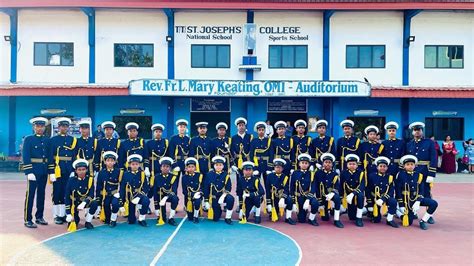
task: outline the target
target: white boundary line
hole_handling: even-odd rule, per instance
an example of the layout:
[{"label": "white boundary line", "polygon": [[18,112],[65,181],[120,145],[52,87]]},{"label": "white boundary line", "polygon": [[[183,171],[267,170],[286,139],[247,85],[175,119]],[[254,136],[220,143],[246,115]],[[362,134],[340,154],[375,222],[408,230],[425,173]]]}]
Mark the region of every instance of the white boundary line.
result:
[{"label": "white boundary line", "polygon": [[177,234],[179,230],[183,224],[186,220],[187,218],[187,214],[181,221],[178,226],[167,240],[156,256],[154,258],[150,264],[150,266],[155,266],[158,261],[164,253],[168,247],[171,242]]}]

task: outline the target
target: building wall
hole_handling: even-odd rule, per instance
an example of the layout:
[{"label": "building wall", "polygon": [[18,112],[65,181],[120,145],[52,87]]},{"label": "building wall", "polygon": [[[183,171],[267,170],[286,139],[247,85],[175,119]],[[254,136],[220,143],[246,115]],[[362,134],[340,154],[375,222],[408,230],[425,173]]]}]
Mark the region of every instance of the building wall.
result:
[{"label": "building wall", "polygon": [[[417,86],[434,86],[438,87],[445,86],[474,86],[474,69],[473,65],[474,59],[474,17],[472,12],[427,12],[423,11],[412,19],[412,27],[411,33],[417,39],[411,44],[410,53],[410,85]],[[464,45],[464,69],[424,69],[424,45]]]},{"label": "building wall", "polygon": [[[87,83],[89,66],[88,25],[87,16],[77,9],[72,10],[52,9],[47,10],[43,9],[25,10],[19,10],[18,27],[18,82],[31,83],[54,83],[59,84],[66,83]],[[74,42],[74,66],[34,66],[34,42]]]},{"label": "building wall", "polygon": [[[262,67],[261,71],[255,72],[254,77],[255,80],[322,80],[322,12],[255,12],[254,22],[257,24],[257,49],[256,53],[258,62]],[[308,68],[302,69],[269,69],[269,45],[308,45]],[[271,28],[276,29],[276,27],[299,27],[300,34],[261,34],[259,30],[265,30]]]},{"label": "building wall", "polygon": [[[96,13],[96,82],[108,84],[128,83],[130,80],[146,78],[167,78],[167,66],[168,62],[167,51],[167,43],[165,39],[167,32],[167,18],[163,11],[159,10],[98,10]],[[152,43],[154,46],[154,62],[153,67],[114,67],[114,43]]]},{"label": "building wall", "polygon": [[[203,39],[189,39],[194,33],[185,33],[177,32],[175,27],[175,79],[212,79],[235,80],[240,80],[245,79],[245,72],[239,71],[238,66],[242,63],[243,47],[243,33],[225,34],[210,34],[211,40]],[[203,26],[232,27],[242,27],[246,20],[246,12],[213,12],[215,11],[203,12],[179,11],[175,13],[175,26],[186,26],[191,27],[196,26],[199,32]],[[230,68],[191,68],[191,44],[230,44],[231,48]],[[231,36],[232,40],[224,39],[213,39],[214,35],[220,38],[220,35],[227,36]],[[209,34],[196,34],[202,36]]]},{"label": "building wall", "polygon": [[[401,85],[402,77],[402,46],[403,24],[403,13],[399,12],[335,12],[331,18],[330,35],[330,80],[364,80],[364,77],[368,79],[372,85]],[[346,45],[385,45],[385,68],[346,68]]]},{"label": "building wall", "polygon": [[8,83],[10,79],[10,59],[11,51],[10,47],[11,47],[9,42],[4,41],[3,36],[10,36],[10,21],[9,16],[4,13],[0,12],[0,38],[1,36],[0,43],[0,84],[4,83]]},{"label": "building wall", "polygon": [[9,97],[0,97],[0,121],[4,121],[4,123],[0,123],[0,153],[8,154],[9,153],[8,148],[9,150],[9,134],[10,124],[12,124],[9,117],[9,110],[10,112],[9,103]]}]

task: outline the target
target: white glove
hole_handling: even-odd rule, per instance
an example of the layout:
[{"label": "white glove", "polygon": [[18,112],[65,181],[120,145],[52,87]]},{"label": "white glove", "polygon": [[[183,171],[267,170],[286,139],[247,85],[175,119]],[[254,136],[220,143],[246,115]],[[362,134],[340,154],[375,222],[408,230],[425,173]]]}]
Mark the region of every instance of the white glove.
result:
[{"label": "white glove", "polygon": [[101,206],[98,206],[96,211],[94,215],[94,216],[98,216],[96,215],[100,214],[101,210]]},{"label": "white glove", "polygon": [[120,192],[119,194],[118,192],[113,195],[113,196],[118,199],[119,197],[120,199]]},{"label": "white glove", "polygon": [[308,210],[310,206],[310,202],[309,199],[306,199],[303,205],[303,210]]},{"label": "white glove", "polygon": [[218,202],[218,204],[222,205],[224,202],[224,200],[227,195],[227,193],[223,193],[219,199]]},{"label": "white glove", "polygon": [[160,206],[165,206],[166,203],[168,199],[168,196],[166,196],[162,198],[159,203]]},{"label": "white glove", "polygon": [[420,208],[420,204],[421,202],[419,201],[417,201],[413,204],[412,209],[413,213],[416,214]]},{"label": "white glove", "polygon": [[69,214],[66,216],[66,221],[69,222],[71,222],[73,217],[71,216],[73,215]]},{"label": "white glove", "polygon": [[77,209],[79,210],[83,210],[85,208],[86,204],[86,202],[82,202],[78,205]]},{"label": "white glove", "polygon": [[322,167],[322,165],[318,163],[316,163],[316,167],[319,169],[323,168]]},{"label": "white glove", "polygon": [[352,201],[354,197],[354,193],[350,193],[350,194],[346,196],[346,199],[348,204],[352,204]]},{"label": "white glove", "polygon": [[291,169],[290,171],[290,175],[292,175],[294,171],[294,169]]},{"label": "white glove", "polygon": [[243,198],[243,200],[246,200],[244,199],[248,197],[251,195],[247,192],[244,192],[242,196]]},{"label": "white glove", "polygon": [[402,214],[405,214],[405,207],[400,207],[399,210]]},{"label": "white glove", "polygon": [[119,212],[124,213],[125,213],[125,207],[120,207],[119,210]]},{"label": "white glove", "polygon": [[326,197],[326,201],[329,201],[334,197],[335,193],[333,192],[331,192],[327,194]]},{"label": "white glove", "polygon": [[268,204],[267,207],[267,212],[270,213],[271,213],[272,209],[272,205],[270,204]]},{"label": "white glove", "polygon": [[131,202],[136,205],[137,204],[139,203],[140,199],[139,197],[135,197]]},{"label": "white glove", "polygon": [[321,204],[318,208],[318,212],[319,211],[323,210],[324,212],[325,207],[322,205]]},{"label": "white glove", "polygon": [[75,172],[71,172],[69,176],[70,177],[74,177],[75,176]]},{"label": "white glove", "polygon": [[31,173],[27,175],[27,179],[31,181],[36,181],[36,178],[34,174],[32,173]]},{"label": "white glove", "polygon": [[272,171],[267,170],[266,173],[268,175],[272,173]]},{"label": "white glove", "polygon": [[258,170],[254,170],[253,173],[254,177],[255,176],[259,175],[259,171]]},{"label": "white glove", "polygon": [[49,174],[49,178],[51,182],[55,182],[56,181],[56,177],[55,174]]},{"label": "white glove", "polygon": [[293,204],[292,209],[292,211],[297,213],[298,212],[298,208],[296,204]]},{"label": "white glove", "polygon": [[373,212],[373,207],[369,207],[368,206],[367,211],[372,212]]},{"label": "white glove", "polygon": [[384,202],[382,199],[378,199],[377,198],[376,203],[378,206],[382,206]]},{"label": "white glove", "polygon": [[337,174],[340,175],[340,170],[338,169],[336,169]]},{"label": "white glove", "polygon": [[426,183],[433,183],[434,182],[434,178],[432,176],[428,176],[426,179]]},{"label": "white glove", "polygon": [[205,210],[209,210],[210,208],[211,207],[209,202],[205,202],[204,210],[205,208]]},{"label": "white glove", "polygon": [[314,171],[314,167],[312,164],[309,168],[309,171],[312,172]]},{"label": "white glove", "polygon": [[278,203],[279,208],[284,208],[285,207],[285,203],[284,198],[281,198]]},{"label": "white glove", "polygon": [[194,199],[198,199],[201,198],[201,192],[196,192],[193,197]]},{"label": "white glove", "polygon": [[146,177],[150,177],[150,171],[148,167],[145,167],[145,168],[144,172]]},{"label": "white glove", "polygon": [[179,172],[180,171],[180,167],[178,166],[176,166],[173,170],[173,172]]},{"label": "white glove", "polygon": [[94,179],[97,180],[98,174],[98,172],[95,172],[94,175]]},{"label": "white glove", "polygon": [[239,169],[238,168],[238,167],[234,165],[232,166],[231,167],[232,171],[235,173],[237,173]]}]

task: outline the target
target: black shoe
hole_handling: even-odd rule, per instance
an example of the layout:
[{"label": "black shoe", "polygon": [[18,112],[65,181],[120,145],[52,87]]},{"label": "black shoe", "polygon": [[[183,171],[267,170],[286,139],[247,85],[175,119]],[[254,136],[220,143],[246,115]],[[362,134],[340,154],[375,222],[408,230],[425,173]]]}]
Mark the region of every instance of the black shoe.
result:
[{"label": "black shoe", "polygon": [[111,221],[109,226],[112,228],[116,227],[117,224],[116,221]]},{"label": "black shoe", "polygon": [[128,224],[135,224],[137,222],[133,221],[128,221]]},{"label": "black shoe", "polygon": [[363,227],[363,225],[364,227],[363,222],[361,218],[356,218],[355,222],[356,226],[361,227]]},{"label": "black shoe", "polygon": [[24,223],[25,227],[30,228],[37,228],[37,225],[31,221],[28,221]]},{"label": "black shoe", "polygon": [[143,227],[147,227],[147,224],[145,220],[141,220],[143,221],[138,221],[138,224]]},{"label": "black shoe", "polygon": [[369,212],[369,210],[366,214],[367,217],[370,218],[374,218],[373,213],[374,212]]},{"label": "black shoe", "polygon": [[61,217],[55,217],[54,220],[55,224],[56,224],[60,225],[64,223],[64,222]]},{"label": "black shoe", "polygon": [[192,219],[193,223],[197,224],[198,222],[199,224],[199,218],[197,217],[193,217],[193,221]]},{"label": "black shoe", "polygon": [[287,218],[286,220],[285,218],[285,223],[287,223],[291,225],[296,225],[296,222],[291,218]]},{"label": "black shoe", "polygon": [[329,215],[326,215],[320,218],[322,219],[320,220],[325,221],[329,221]]},{"label": "black shoe", "polygon": [[85,224],[85,228],[90,229],[94,229],[94,227],[90,222],[86,222]]},{"label": "black shoe", "polygon": [[428,224],[425,222],[421,220],[419,223],[421,229],[423,230],[427,230],[428,228]]},{"label": "black shoe", "polygon": [[111,222],[109,221],[104,221],[105,226],[106,225],[110,225]]},{"label": "black shoe", "polygon": [[435,221],[433,217],[430,217],[427,222],[429,224],[435,224]]},{"label": "black shoe", "polygon": [[40,218],[36,219],[35,223],[41,225],[48,225],[48,222],[43,219],[45,218]]},{"label": "black shoe", "polygon": [[308,223],[314,226],[319,226],[319,224],[316,219],[312,220],[308,220]]},{"label": "black shoe", "polygon": [[344,228],[344,225],[338,220],[336,221],[334,221],[334,225],[338,228]]},{"label": "black shoe", "polygon": [[[67,222],[66,217],[67,216],[62,216],[64,217],[59,217],[62,219],[63,223],[66,223]],[[83,217],[86,217],[87,213],[86,215]]]},{"label": "black shoe", "polygon": [[386,224],[392,227],[397,228],[400,226],[393,220],[391,221],[386,221]]},{"label": "black shoe", "polygon": [[225,219],[225,223],[228,223],[226,224],[232,225],[233,223],[231,219]]},{"label": "black shoe", "polygon": [[261,217],[259,216],[255,216],[255,224],[260,224],[261,222]]},{"label": "black shoe", "polygon": [[172,218],[168,219],[168,224],[173,225],[171,226],[176,226],[177,224],[175,220],[173,219],[175,218]]}]

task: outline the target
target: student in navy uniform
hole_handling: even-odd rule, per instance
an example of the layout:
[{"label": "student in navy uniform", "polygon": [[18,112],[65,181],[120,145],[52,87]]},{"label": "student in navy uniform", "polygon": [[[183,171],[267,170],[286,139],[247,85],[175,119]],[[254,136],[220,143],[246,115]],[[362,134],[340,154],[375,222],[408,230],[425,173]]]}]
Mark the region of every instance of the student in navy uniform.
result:
[{"label": "student in navy uniform", "polygon": [[188,121],[184,119],[180,119],[176,121],[176,125],[178,130],[178,135],[173,135],[170,139],[169,153],[170,157],[174,160],[175,164],[173,170],[174,173],[181,171],[183,175],[185,170],[184,163],[185,159],[187,158],[190,151],[190,138],[186,135],[188,123]]},{"label": "student in navy uniform", "polygon": [[212,156],[221,156],[225,158],[226,162],[224,165],[224,171],[229,172],[232,166],[232,171],[237,172],[237,167],[233,165],[233,161],[231,152],[230,148],[232,143],[231,138],[226,136],[226,132],[228,128],[227,124],[223,122],[219,122],[216,126],[217,133],[217,137],[212,140]]},{"label": "student in navy uniform", "polygon": [[193,137],[190,141],[189,150],[189,157],[193,157],[198,160],[198,165],[196,165],[197,169],[196,170],[201,173],[205,176],[209,171],[211,167],[212,140],[207,137],[207,128],[208,122],[198,122],[195,124],[198,132],[198,136]]},{"label": "student in navy uniform", "polygon": [[254,129],[258,133],[258,137],[253,139],[250,144],[250,160],[254,163],[256,168],[263,177],[264,184],[266,182],[267,174],[271,173],[273,157],[273,153],[271,147],[271,139],[264,136],[265,134],[266,123],[261,121],[256,123]]},{"label": "student in navy uniform", "polygon": [[372,213],[372,222],[379,223],[383,214],[382,211],[384,206],[388,206],[388,211],[386,224],[398,229],[398,224],[393,219],[397,209],[397,202],[395,198],[395,193],[394,176],[388,173],[388,168],[390,164],[390,159],[380,155],[374,162],[377,168],[377,173],[372,173],[369,175],[368,184],[366,188],[366,195],[368,208]]},{"label": "student in navy uniform", "polygon": [[243,162],[250,160],[250,144],[253,138],[253,135],[247,133],[247,121],[244,117],[240,117],[235,120],[234,124],[237,128],[237,134],[232,137],[230,147],[234,161],[233,163],[241,170]]},{"label": "student in navy uniform", "polygon": [[314,159],[314,165],[322,165],[322,160],[321,162],[320,156],[324,153],[330,153],[336,156],[336,144],[333,137],[326,135],[328,122],[325,120],[318,120],[315,125],[319,136],[313,139],[311,143],[310,150],[310,154]]},{"label": "student in navy uniform", "polygon": [[390,164],[388,168],[388,173],[395,178],[400,168],[400,158],[405,155],[406,143],[401,139],[397,139],[396,134],[399,127],[398,123],[392,121],[385,124],[384,129],[387,131],[388,139],[383,141],[384,148],[382,152],[382,155],[390,159]]},{"label": "student in navy uniform", "polygon": [[[179,199],[177,195],[177,191],[179,182],[179,176],[170,173],[173,160],[169,157],[162,157],[159,162],[161,166],[161,173],[155,176],[154,184],[153,186],[155,206],[156,211],[159,207],[160,213],[159,211],[160,216],[157,222],[157,225],[161,225],[165,223],[166,219],[169,225],[175,226],[178,225],[174,219],[176,213],[176,209],[178,205]],[[169,218],[167,219],[166,210],[166,202],[170,203],[170,211]]]},{"label": "student in navy uniform", "polygon": [[58,125],[59,131],[57,135],[51,138],[50,143],[48,163],[49,163],[49,179],[53,184],[53,213],[55,224],[62,224],[66,221],[65,191],[68,180],[73,170],[72,164],[77,140],[68,134],[69,125],[71,124],[71,119],[63,117],[58,119]]},{"label": "student in navy uniform", "polygon": [[[414,139],[410,140],[407,144],[406,152],[407,154],[416,156],[418,160],[418,163],[415,170],[423,175],[423,182],[427,183],[424,187],[424,191],[423,198],[431,198],[431,187],[433,186],[436,175],[437,167],[437,154],[434,143],[431,139],[424,138],[424,132],[425,124],[421,122],[415,122],[409,125],[409,127],[412,132]],[[434,224],[434,220],[432,217],[429,222]]]},{"label": "student in navy uniform", "polygon": [[364,171],[366,182],[368,177],[371,173],[376,173],[377,171],[376,167],[373,163],[376,158],[382,154],[384,148],[383,144],[380,144],[377,140],[377,135],[379,134],[379,130],[375,125],[370,125],[365,128],[364,132],[367,137],[367,141],[362,143],[359,148],[359,156],[362,161],[362,170]]},{"label": "student in navy uniform", "polygon": [[74,158],[77,159],[86,159],[89,163],[89,169],[88,171],[90,175],[95,176],[97,169],[94,165],[94,158],[96,154],[97,145],[98,143],[97,139],[90,137],[90,123],[84,120],[80,120],[78,124],[79,124],[79,129],[82,136],[77,138],[76,137],[77,141]]},{"label": "student in navy uniform", "polygon": [[267,183],[265,183],[267,210],[270,215],[271,220],[275,223],[278,219],[277,207],[280,211],[280,216],[283,216],[283,209],[285,209],[285,222],[291,225],[295,225],[296,223],[292,218],[292,210],[293,204],[292,197],[290,191],[290,175],[285,174],[283,170],[286,164],[291,165],[292,163],[280,158],[273,159],[274,172],[270,173],[267,178]]},{"label": "student in navy uniform", "polygon": [[[111,121],[104,121],[101,125],[105,133],[105,137],[99,140],[98,141],[95,158],[95,167],[100,171],[105,165],[102,160],[103,158],[102,154],[108,151],[112,151],[118,154],[120,146],[120,139],[113,138],[114,131],[116,127],[115,123]],[[117,164],[116,167],[120,167]]]},{"label": "student in navy uniform", "polygon": [[[74,161],[73,166],[75,173],[68,181],[65,192],[66,218],[66,222],[70,223],[68,230],[71,231],[75,231],[75,228],[80,220],[79,211],[84,211],[88,208],[85,225],[86,229],[93,229],[94,227],[91,222],[98,207],[98,203],[95,199],[94,194],[94,178],[88,173],[89,163],[86,159],[78,159]],[[75,224],[71,227],[71,223]]]},{"label": "student in navy uniform", "polygon": [[138,154],[132,154],[127,159],[130,169],[124,173],[120,186],[120,197],[125,206],[122,207],[122,212],[128,213],[128,224],[136,224],[136,208],[138,204],[140,208],[138,208],[139,214],[138,224],[146,228],[147,224],[145,219],[149,207],[150,201],[147,195],[149,188],[149,183],[144,172],[140,168],[140,164],[142,161],[142,156]]},{"label": "student in navy uniform", "polygon": [[355,220],[355,224],[359,227],[363,227],[362,217],[365,198],[364,195],[365,191],[366,183],[364,176],[364,172],[362,172],[358,166],[360,161],[359,157],[355,154],[348,154],[345,158],[346,165],[347,165],[346,169],[341,172],[341,189],[344,193],[343,204],[347,204],[348,214],[350,220]]},{"label": "student in navy uniform", "polygon": [[343,120],[340,124],[344,132],[344,136],[338,139],[337,144],[336,167],[341,171],[345,169],[345,157],[349,154],[358,154],[358,151],[360,143],[360,139],[354,136],[353,133],[354,122],[351,120]]},{"label": "student in navy uniform", "polygon": [[274,126],[277,132],[277,137],[272,140],[272,153],[274,154],[274,158],[279,158],[285,160],[284,168],[283,172],[289,177],[292,164],[295,160],[295,151],[293,143],[293,138],[285,136],[287,126],[286,122],[282,121],[277,121]]},{"label": "student in navy uniform", "polygon": [[242,221],[245,223],[250,214],[250,211],[255,207],[254,221],[257,225],[261,223],[261,205],[262,199],[265,194],[264,188],[260,182],[260,177],[257,175],[253,175],[254,163],[247,161],[243,163],[243,175],[237,177],[239,180],[237,188],[237,195],[241,201],[239,206],[242,206],[242,210],[243,214]]},{"label": "student in navy uniform", "polygon": [[298,213],[298,222],[305,223],[306,219],[307,211],[311,209],[308,221],[308,223],[314,226],[319,226],[316,217],[317,212],[319,208],[319,204],[316,195],[315,177],[314,179],[315,172],[309,171],[311,160],[310,154],[305,153],[298,155],[298,163],[299,169],[294,171],[291,176],[291,185],[294,205],[293,209]]},{"label": "student in navy uniform", "polygon": [[147,153],[146,157],[148,158],[148,164],[144,166],[150,168],[150,179],[161,172],[161,168],[159,162],[161,158],[168,156],[168,150],[169,144],[168,139],[162,138],[162,134],[165,128],[162,124],[156,123],[151,126],[151,130],[154,134],[154,138],[146,142],[146,149]]},{"label": "student in navy uniform", "polygon": [[143,138],[138,137],[139,124],[132,122],[125,124],[125,128],[128,134],[128,138],[123,141],[120,146],[118,156],[119,154],[119,167],[127,171],[128,165],[127,160],[128,156],[135,154],[139,154],[143,159],[142,165],[140,165],[145,174],[148,179],[151,174],[149,168],[144,166],[148,164],[148,160],[146,148]]},{"label": "student in navy uniform", "polygon": [[329,212],[332,203],[334,207],[334,225],[339,228],[343,228],[344,226],[340,220],[341,198],[339,193],[340,183],[339,176],[335,170],[334,171],[333,165],[336,159],[332,153],[324,153],[319,156],[322,166],[320,170],[317,170],[315,180],[316,178],[315,184],[316,196],[318,200],[320,211],[322,221],[329,221],[330,212]]},{"label": "student in navy uniform", "polygon": [[426,212],[419,223],[421,229],[426,230],[428,229],[429,220],[437,209],[438,204],[435,200],[423,196],[424,188],[428,185],[424,180],[423,174],[416,170],[416,164],[418,163],[418,159],[412,155],[405,155],[400,159],[404,169],[400,171],[396,180],[396,187],[397,198],[401,213],[403,214],[402,219],[403,226],[407,226],[411,225],[417,214],[421,206],[426,206],[427,208]]},{"label": "student in navy uniform", "polygon": [[[44,136],[45,127],[48,123],[48,119],[42,117],[30,118],[30,122],[33,126],[34,134],[25,138],[23,143],[22,158],[24,172],[27,178],[27,187],[24,210],[24,225],[29,228],[37,228],[36,224],[45,225],[49,224],[44,219],[44,210],[45,192],[48,175],[49,137]],[[35,224],[32,220],[32,212],[35,196],[36,193],[36,205]]]},{"label": "student in navy uniform", "polygon": [[226,172],[223,171],[225,160],[225,158],[220,156],[216,156],[211,159],[214,167],[214,171],[210,171],[205,179],[203,189],[205,201],[205,205],[204,209],[208,212],[208,219],[215,221],[219,221],[223,208],[225,211],[225,222],[230,225],[233,223],[231,219],[234,202],[234,198],[231,194],[232,183],[230,179],[230,175]]},{"label": "student in navy uniform", "polygon": [[[302,120],[297,120],[294,125],[296,130],[297,134],[292,137],[295,151],[295,158],[296,158],[301,154],[306,153],[310,154],[310,148],[312,140],[313,139],[309,136],[305,135],[305,133],[307,125],[306,121]],[[293,167],[294,169],[298,169],[297,161],[293,161]]]},{"label": "student in navy uniform", "polygon": [[112,151],[103,152],[103,159],[105,166],[102,170],[98,172],[96,188],[96,197],[99,204],[98,208],[101,212],[100,217],[105,224],[110,224],[110,226],[115,228],[119,209],[124,204],[121,200],[119,191],[120,183],[123,177],[123,171],[117,167],[115,167],[118,157],[116,153]]},{"label": "student in navy uniform", "polygon": [[198,162],[194,157],[190,157],[185,160],[186,173],[182,177],[182,189],[185,201],[185,206],[189,221],[191,221],[195,223],[199,223],[199,211],[201,206],[203,193],[202,191],[203,179],[203,175],[195,170]]}]

